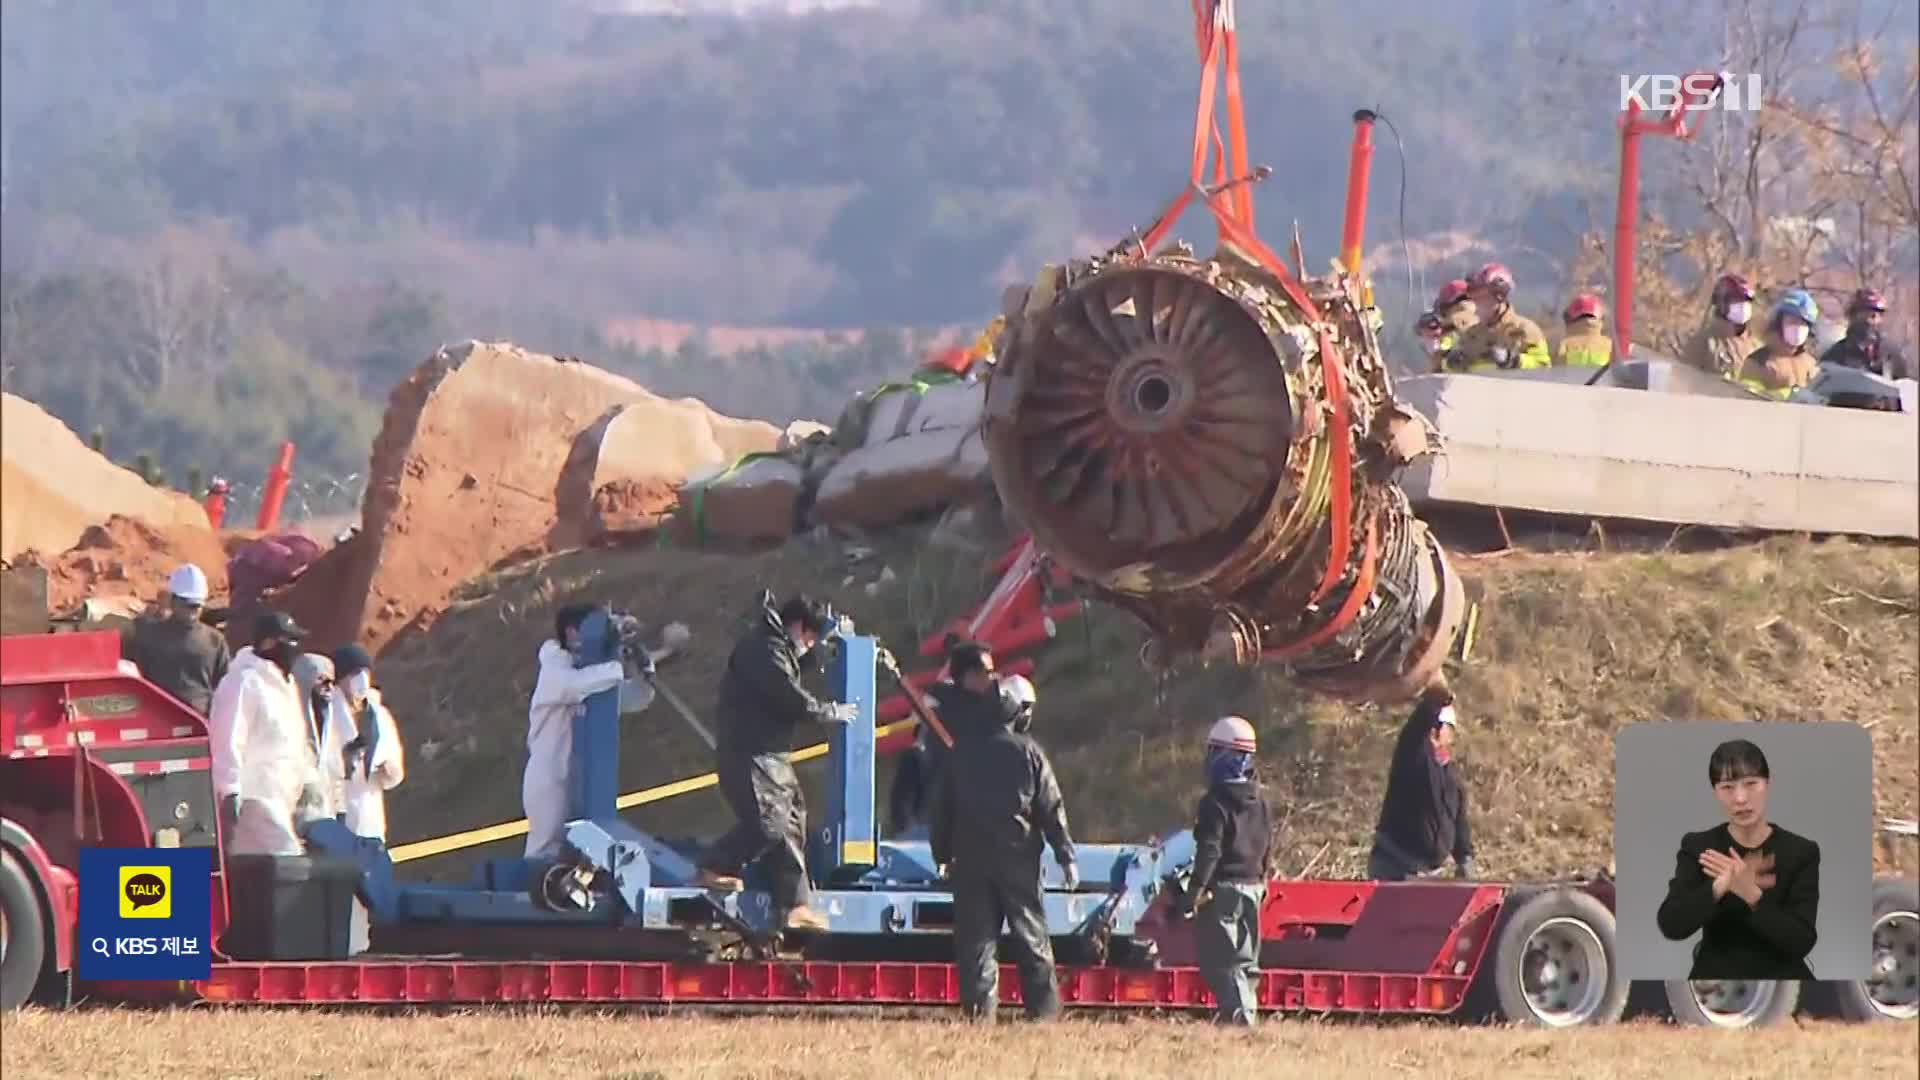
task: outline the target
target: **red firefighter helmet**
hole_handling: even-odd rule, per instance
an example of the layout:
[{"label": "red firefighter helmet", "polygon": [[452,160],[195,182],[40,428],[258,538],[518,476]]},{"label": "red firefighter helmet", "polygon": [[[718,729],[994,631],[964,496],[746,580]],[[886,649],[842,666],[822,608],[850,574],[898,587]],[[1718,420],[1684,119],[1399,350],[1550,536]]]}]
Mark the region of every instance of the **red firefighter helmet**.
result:
[{"label": "red firefighter helmet", "polygon": [[1862,311],[1884,313],[1887,309],[1883,295],[1877,289],[1861,288],[1853,293],[1846,308],[1846,314],[1850,317]]},{"label": "red firefighter helmet", "polygon": [[1437,294],[1434,304],[1434,311],[1441,311],[1466,299],[1469,291],[1469,282],[1465,279],[1452,279],[1443,285]]},{"label": "red firefighter helmet", "polygon": [[1510,298],[1515,281],[1511,271],[1501,263],[1491,262],[1484,265],[1469,279],[1471,289],[1488,293],[1501,303]]},{"label": "red firefighter helmet", "polygon": [[1570,322],[1582,318],[1599,318],[1602,313],[1602,305],[1599,297],[1591,293],[1581,293],[1572,298],[1563,312],[1563,321]]},{"label": "red firefighter helmet", "polygon": [[1756,293],[1750,281],[1741,275],[1727,274],[1719,278],[1715,284],[1712,295],[1712,301],[1716,307],[1723,307],[1728,304],[1743,301],[1751,302],[1755,299]]}]

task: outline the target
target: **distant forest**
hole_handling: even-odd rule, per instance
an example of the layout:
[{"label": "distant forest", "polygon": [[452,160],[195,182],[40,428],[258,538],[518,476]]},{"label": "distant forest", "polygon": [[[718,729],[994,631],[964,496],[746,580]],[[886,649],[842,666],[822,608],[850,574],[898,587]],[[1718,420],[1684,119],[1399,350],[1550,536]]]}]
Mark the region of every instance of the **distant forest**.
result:
[{"label": "distant forest", "polygon": [[[912,365],[929,328],[984,322],[1005,282],[1125,234],[1183,183],[1198,68],[1187,5],[1159,0],[929,0],[801,17],[644,17],[601,14],[584,0],[255,0],[8,0],[0,97],[0,327],[6,389],[38,399],[83,432],[103,427],[127,453],[147,449],[176,474],[258,469],[279,437],[298,438],[309,469],[359,471],[386,391],[438,343],[480,336],[573,354],[740,415],[832,418],[847,395]],[[1393,124],[1377,131],[1368,247],[1396,336],[1440,281],[1496,254],[1521,274],[1523,306],[1550,315],[1574,286],[1605,284],[1593,241],[1611,226],[1617,72],[1746,63],[1724,30],[1742,3],[1724,0],[1674,15],[1653,0],[1466,0],[1438,7],[1399,0],[1355,0],[1339,5],[1240,4],[1241,59],[1254,157],[1276,171],[1258,192],[1262,230],[1281,247],[1297,221],[1315,269],[1337,246],[1353,109],[1375,107]],[[1913,54],[1911,17],[1887,30],[1887,6],[1756,1],[1762,29],[1747,51],[1799,79],[1796,94],[1831,97],[1833,51],[1868,32],[1890,58],[1891,101]],[[838,328],[840,338],[720,357],[695,342],[669,352],[618,346],[605,332],[610,321],[637,316],[713,325]],[[1649,148],[1648,208],[1682,228],[1717,228],[1695,180],[1724,146]],[[1767,193],[1767,213],[1805,213],[1804,183]],[[1203,245],[1212,238],[1196,216],[1183,231]]]}]

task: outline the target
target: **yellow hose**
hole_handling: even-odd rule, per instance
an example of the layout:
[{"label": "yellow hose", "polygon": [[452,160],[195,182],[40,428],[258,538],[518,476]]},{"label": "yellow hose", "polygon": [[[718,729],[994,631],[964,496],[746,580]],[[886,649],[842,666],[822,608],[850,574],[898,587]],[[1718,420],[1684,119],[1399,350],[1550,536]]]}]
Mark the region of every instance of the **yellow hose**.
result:
[{"label": "yellow hose", "polygon": [[[526,834],[528,830],[527,820],[523,818],[436,838],[409,843],[389,849],[389,856],[395,864],[452,852]],[[622,810],[667,799],[711,787],[717,783],[717,774],[710,772],[618,796],[615,808]],[[829,747],[824,742],[793,751],[791,761],[800,762],[827,755]],[[909,718],[876,729],[876,739],[910,728],[917,722]]]}]

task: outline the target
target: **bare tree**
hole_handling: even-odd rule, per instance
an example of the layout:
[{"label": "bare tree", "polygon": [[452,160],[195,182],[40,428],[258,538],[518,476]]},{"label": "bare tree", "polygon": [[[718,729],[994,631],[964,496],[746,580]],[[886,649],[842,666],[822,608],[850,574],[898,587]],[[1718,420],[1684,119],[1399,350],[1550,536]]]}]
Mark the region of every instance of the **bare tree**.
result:
[{"label": "bare tree", "polygon": [[209,371],[222,353],[230,323],[230,286],[218,232],[170,225],[138,245],[130,269],[130,315],[135,347],[128,359],[130,373],[151,391],[166,390],[181,374]]}]

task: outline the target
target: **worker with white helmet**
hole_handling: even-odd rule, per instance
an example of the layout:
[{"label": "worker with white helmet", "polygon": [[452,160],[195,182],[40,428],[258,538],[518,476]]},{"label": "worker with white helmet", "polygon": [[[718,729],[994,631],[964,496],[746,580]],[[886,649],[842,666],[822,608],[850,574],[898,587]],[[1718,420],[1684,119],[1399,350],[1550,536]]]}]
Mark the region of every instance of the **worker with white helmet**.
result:
[{"label": "worker with white helmet", "polygon": [[169,577],[164,604],[155,613],[137,619],[123,640],[123,649],[145,679],[173,695],[202,716],[208,715],[215,688],[227,672],[232,658],[225,638],[201,618],[210,591],[205,572],[190,562],[177,567]]},{"label": "worker with white helmet", "polygon": [[948,867],[954,903],[954,948],[963,1014],[970,1019],[992,1021],[997,1008],[999,967],[997,948],[1004,924],[1021,981],[1023,1009],[1031,1020],[1051,1020],[1061,1011],[1039,872],[1044,847],[1051,847],[1067,891],[1078,889],[1079,877],[1063,799],[1049,759],[1029,734],[1034,696],[1030,681],[1005,679],[996,692],[998,722],[991,730],[974,732],[957,739],[938,778],[932,800],[931,852],[936,864]]},{"label": "worker with white helmet", "polygon": [[1443,685],[1424,690],[1398,739],[1368,867],[1370,880],[1395,881],[1437,870],[1451,854],[1459,878],[1471,878],[1475,872],[1464,788],[1455,770],[1452,748],[1457,726],[1454,695]]},{"label": "worker with white helmet", "polygon": [[1253,767],[1258,738],[1252,725],[1242,717],[1226,716],[1215,723],[1207,736],[1206,764],[1207,790],[1198,804],[1194,828],[1195,853],[1187,888],[1175,900],[1177,914],[1195,918],[1194,940],[1202,973],[1215,997],[1219,1022],[1251,1027],[1257,1020],[1257,989],[1261,943],[1259,919],[1271,873],[1272,818]]}]

